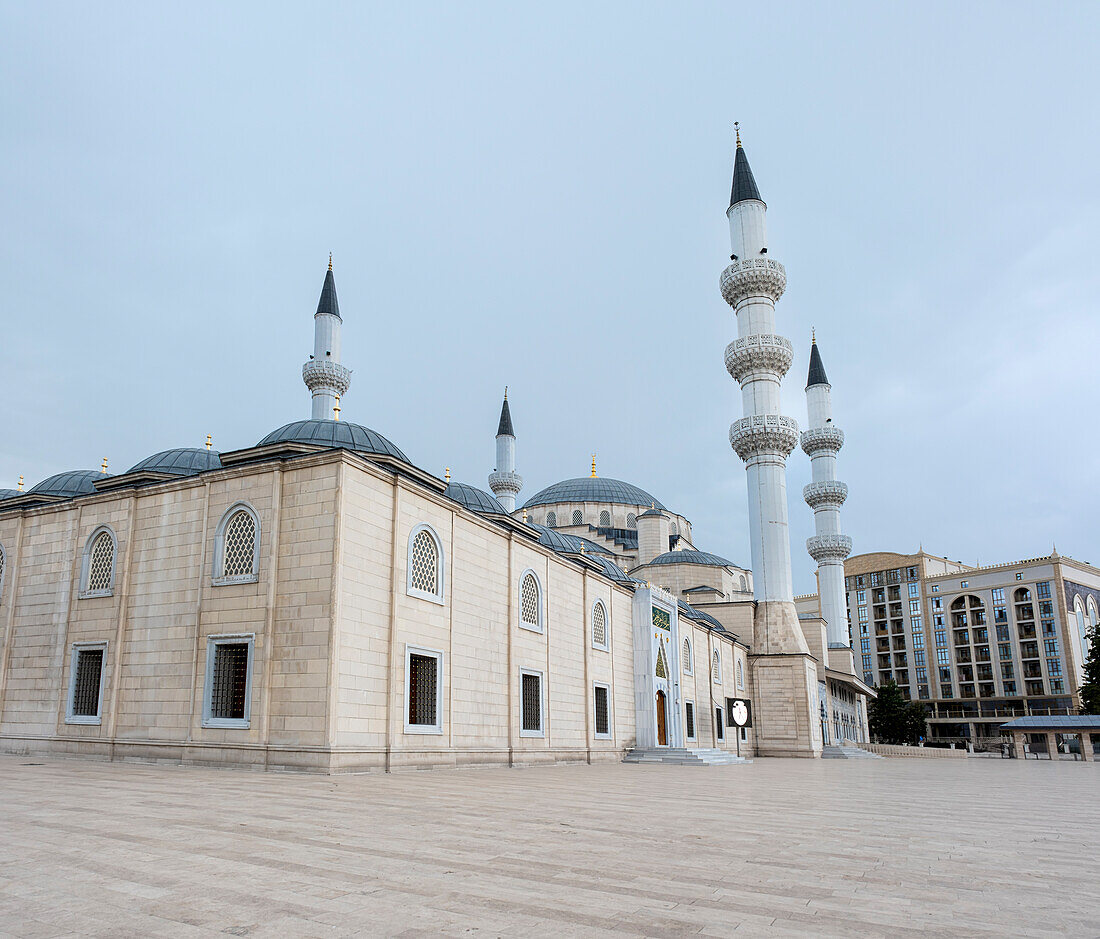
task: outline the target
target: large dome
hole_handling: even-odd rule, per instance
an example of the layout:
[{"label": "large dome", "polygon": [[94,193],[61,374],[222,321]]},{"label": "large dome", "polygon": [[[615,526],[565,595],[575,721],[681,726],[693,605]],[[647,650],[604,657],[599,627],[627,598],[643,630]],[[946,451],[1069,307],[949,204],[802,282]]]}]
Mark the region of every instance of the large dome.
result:
[{"label": "large dome", "polygon": [[105,474],[92,470],[79,470],[60,473],[52,476],[40,482],[29,490],[29,494],[67,498],[96,492],[94,484],[99,479],[106,478]]},{"label": "large dome", "polygon": [[191,476],[208,470],[219,469],[222,465],[217,451],[200,448],[179,448],[162,451],[144,459],[126,471],[130,473],[141,472],[152,472],[182,476]]},{"label": "large dome", "polygon": [[559,482],[547,487],[535,495],[525,503],[525,507],[562,503],[603,503],[622,504],[634,506],[654,506],[659,509],[666,508],[649,493],[627,482],[607,477],[580,477]]},{"label": "large dome", "polygon": [[266,446],[279,443],[299,443],[328,448],[344,448],[360,452],[394,457],[406,463],[410,463],[405,454],[385,437],[370,429],[350,422],[321,419],[309,419],[290,423],[273,431],[263,438],[257,446]]},{"label": "large dome", "polygon": [[445,491],[444,495],[474,512],[482,514],[489,514],[508,515],[506,508],[493,496],[478,488],[468,484],[457,482],[450,482]]},{"label": "large dome", "polygon": [[719,556],[704,552],[693,550],[681,550],[677,551],[671,551],[657,556],[645,565],[689,564],[705,566],[728,567],[738,567],[734,563]]}]

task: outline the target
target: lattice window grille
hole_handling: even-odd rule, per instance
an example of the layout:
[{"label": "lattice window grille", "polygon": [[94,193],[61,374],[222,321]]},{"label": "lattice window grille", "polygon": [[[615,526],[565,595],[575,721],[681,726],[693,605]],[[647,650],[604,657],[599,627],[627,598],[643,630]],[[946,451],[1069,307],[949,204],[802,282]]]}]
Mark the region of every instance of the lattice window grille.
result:
[{"label": "lattice window grille", "polygon": [[79,649],[73,651],[77,658],[73,689],[71,714],[76,717],[99,717],[100,688],[103,662],[103,649]]},{"label": "lattice window grille", "polygon": [[582,512],[578,510],[574,510],[572,514],[572,524],[577,527],[583,523],[583,516]]},{"label": "lattice window grille", "polygon": [[226,525],[224,532],[223,547],[223,569],[225,577],[240,577],[255,574],[256,521],[251,513],[243,509],[234,513]]},{"label": "lattice window grille", "polygon": [[546,527],[555,527],[557,524],[556,512],[549,512],[546,517]]},{"label": "lattice window grille", "polygon": [[636,515],[633,513],[628,513],[627,518],[627,528],[632,529],[636,528]]},{"label": "lattice window grille", "polygon": [[719,651],[715,651],[713,656],[712,673],[713,680],[716,682],[721,682],[721,660]]},{"label": "lattice window grille", "polygon": [[663,649],[659,648],[655,669],[655,674],[657,678],[668,679],[668,673],[666,661],[664,654]]},{"label": "lattice window grille", "polygon": [[594,608],[593,613],[592,631],[593,643],[598,646],[603,647],[607,645],[606,616],[605,611],[602,603],[597,603]]},{"label": "lattice window grille", "polygon": [[611,523],[610,513],[607,511],[601,511],[599,518],[599,523],[601,527],[610,527]]},{"label": "lattice window grille", "polygon": [[524,673],[522,677],[521,697],[522,717],[522,730],[530,732],[541,732],[542,728],[541,705],[541,677],[537,675]]},{"label": "lattice window grille", "polygon": [[694,740],[696,736],[695,731],[695,721],[694,704],[688,701],[685,705],[685,727],[687,739]]},{"label": "lattice window grille", "polygon": [[523,578],[521,589],[521,619],[524,624],[536,628],[540,627],[539,606],[539,588],[534,574],[528,573]]},{"label": "lattice window grille", "polygon": [[744,689],[744,670],[742,661],[738,661],[737,666],[737,685],[738,689]]},{"label": "lattice window grille", "polygon": [[610,735],[608,687],[596,685],[594,689],[595,733],[599,735]]},{"label": "lattice window grille", "polygon": [[92,591],[107,590],[111,588],[113,571],[115,546],[114,541],[110,533],[103,531],[95,539],[91,547],[88,571],[87,590]]},{"label": "lattice window grille", "polygon": [[685,638],[683,642],[682,652],[683,668],[683,672],[688,675],[692,675],[692,662],[690,641]]},{"label": "lattice window grille", "polygon": [[434,656],[410,653],[409,662],[409,706],[408,723],[414,726],[436,726],[438,722],[438,659]]},{"label": "lattice window grille", "polygon": [[211,687],[210,716],[215,719],[241,720],[245,718],[249,647],[249,643],[218,643],[215,647]]},{"label": "lattice window grille", "polygon": [[412,553],[412,564],[411,585],[413,589],[434,595],[438,595],[439,573],[438,566],[439,556],[438,548],[434,539],[428,531],[422,530],[414,537]]}]

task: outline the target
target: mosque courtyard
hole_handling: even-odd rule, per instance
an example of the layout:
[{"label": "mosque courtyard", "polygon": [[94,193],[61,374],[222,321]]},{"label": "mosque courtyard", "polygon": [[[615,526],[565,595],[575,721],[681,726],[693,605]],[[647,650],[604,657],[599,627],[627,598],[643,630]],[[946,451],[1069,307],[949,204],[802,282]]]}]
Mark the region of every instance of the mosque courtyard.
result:
[{"label": "mosque courtyard", "polygon": [[215,769],[1,756],[0,766],[0,934],[21,937],[73,936],[618,935],[675,936],[688,935],[1097,935],[1100,931],[1100,773],[1097,764],[970,760],[812,761],[761,759],[750,765],[695,767],[620,764],[422,772],[402,775],[322,777]]}]

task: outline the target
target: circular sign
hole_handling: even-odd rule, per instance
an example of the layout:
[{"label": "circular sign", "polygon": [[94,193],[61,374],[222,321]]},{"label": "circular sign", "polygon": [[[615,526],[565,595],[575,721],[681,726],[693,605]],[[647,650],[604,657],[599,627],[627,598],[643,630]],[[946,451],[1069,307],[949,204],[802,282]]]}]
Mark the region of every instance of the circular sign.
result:
[{"label": "circular sign", "polygon": [[738,700],[733,703],[731,711],[733,722],[739,727],[747,725],[749,716],[745,701]]}]

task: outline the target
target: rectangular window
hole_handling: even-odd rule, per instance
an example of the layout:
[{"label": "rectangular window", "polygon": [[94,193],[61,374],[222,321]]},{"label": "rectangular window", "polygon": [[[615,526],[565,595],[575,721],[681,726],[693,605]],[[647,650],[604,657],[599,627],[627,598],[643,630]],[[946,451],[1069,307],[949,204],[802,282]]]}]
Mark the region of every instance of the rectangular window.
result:
[{"label": "rectangular window", "polygon": [[740,727],[739,729],[740,739],[742,743],[747,743],[748,739],[748,732],[746,727]]},{"label": "rectangular window", "polygon": [[254,635],[238,636],[208,637],[203,727],[248,728],[250,723],[251,685]]},{"label": "rectangular window", "polygon": [[948,699],[953,698],[953,692],[951,684],[941,684],[941,698]]},{"label": "rectangular window", "polygon": [[932,611],[942,611],[943,607],[942,598],[938,597],[934,597],[931,601]]},{"label": "rectangular window", "polygon": [[992,599],[996,602],[1003,602],[1005,598],[1004,595],[1004,588],[993,588],[992,593]]},{"label": "rectangular window", "polygon": [[917,666],[924,665],[926,661],[925,656],[925,652],[922,649],[914,651],[914,661]]},{"label": "rectangular window", "polygon": [[949,651],[946,649],[939,649],[937,652],[937,662],[941,665],[949,665],[950,663]]},{"label": "rectangular window", "polygon": [[543,725],[542,673],[524,670],[521,674],[521,736],[544,736]]},{"label": "rectangular window", "polygon": [[1055,620],[1052,619],[1048,620],[1042,620],[1041,625],[1042,631],[1044,636],[1056,636],[1054,621]]},{"label": "rectangular window", "polygon": [[76,643],[72,649],[69,695],[66,722],[82,724],[101,724],[102,683],[106,647],[105,643]]},{"label": "rectangular window", "polygon": [[1044,650],[1046,655],[1051,656],[1058,654],[1058,643],[1056,638],[1049,638],[1044,640]]},{"label": "rectangular window", "polygon": [[442,695],[442,652],[406,646],[406,712],[405,733],[442,733],[441,701]]},{"label": "rectangular window", "polygon": [[686,738],[690,741],[696,740],[695,719],[695,704],[688,700],[685,704],[685,726]]},{"label": "rectangular window", "polygon": [[1022,581],[1023,577],[1021,572],[1017,572],[1015,576],[1015,577],[1017,581]]},{"label": "rectangular window", "polygon": [[863,667],[865,671],[869,671],[872,666],[871,659],[871,655],[863,655]]},{"label": "rectangular window", "polygon": [[1007,696],[1016,696],[1017,693],[1015,681],[1004,681],[1004,694]]},{"label": "rectangular window", "polygon": [[723,712],[721,707],[717,707],[715,710],[715,715],[717,739],[719,741],[724,741],[725,737]]},{"label": "rectangular window", "polygon": [[910,613],[912,615],[920,615],[921,611],[920,601],[917,599],[912,599],[909,601]]},{"label": "rectangular window", "polygon": [[924,649],[924,637],[922,632],[914,632],[911,638],[913,649]]},{"label": "rectangular window", "polygon": [[918,616],[911,618],[911,628],[914,633],[919,633],[922,629],[922,617]]},{"label": "rectangular window", "polygon": [[1047,659],[1047,667],[1048,675],[1053,676],[1060,676],[1062,673],[1062,667],[1060,659],[1056,658]]},{"label": "rectangular window", "polygon": [[610,738],[609,686],[602,684],[594,684],[594,735],[598,738]]},{"label": "rectangular window", "polygon": [[932,585],[931,586],[931,592],[936,593],[940,592],[939,591],[939,586],[938,584],[934,584]]},{"label": "rectangular window", "polygon": [[864,604],[866,601],[866,590],[858,590],[857,593],[857,604]]},{"label": "rectangular window", "polygon": [[1001,663],[1001,674],[1003,679],[1011,679],[1015,678],[1013,665],[1011,662]]},{"label": "rectangular window", "polygon": [[858,606],[858,622],[865,625],[868,621],[868,612],[866,606]]},{"label": "rectangular window", "polygon": [[1051,582],[1041,582],[1036,585],[1037,596],[1041,599],[1049,599],[1051,596]]},{"label": "rectangular window", "polygon": [[911,598],[915,598],[919,596],[919,584],[914,582],[908,585],[908,596]]},{"label": "rectangular window", "polygon": [[970,586],[968,581],[961,581],[960,584],[960,588],[962,589],[966,589]]}]

